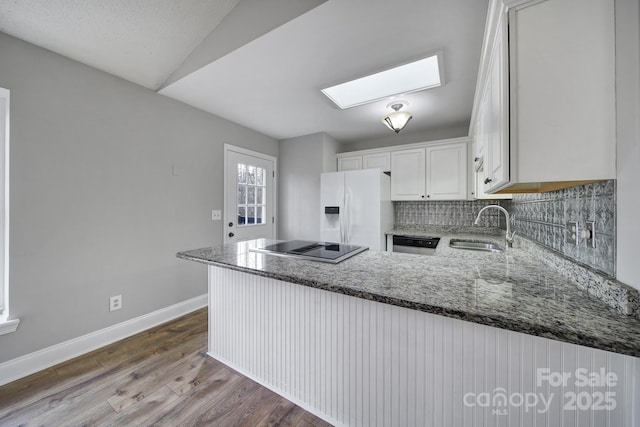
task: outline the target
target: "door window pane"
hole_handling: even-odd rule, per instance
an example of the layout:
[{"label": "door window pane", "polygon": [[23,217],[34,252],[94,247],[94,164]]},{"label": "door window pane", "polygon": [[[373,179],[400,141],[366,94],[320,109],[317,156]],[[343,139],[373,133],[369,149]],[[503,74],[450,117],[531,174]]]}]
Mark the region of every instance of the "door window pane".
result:
[{"label": "door window pane", "polygon": [[253,185],[257,184],[256,183],[256,167],[252,166],[248,166],[247,169],[247,183]]},{"label": "door window pane", "polygon": [[242,184],[246,183],[246,165],[242,164],[238,164],[238,184]]},{"label": "door window pane", "polygon": [[239,185],[238,188],[238,199],[237,201],[238,205],[246,205],[247,201],[247,186],[245,185]]},{"label": "door window pane", "polygon": [[238,225],[242,225],[246,224],[246,207],[239,207],[238,210],[238,218],[237,223]]},{"label": "door window pane", "polygon": [[267,223],[266,218],[267,213],[266,204],[266,169],[250,165],[238,164],[237,192],[238,226],[247,226],[265,224]]},{"label": "door window pane", "polygon": [[257,206],[256,209],[256,218],[255,223],[258,224],[263,224],[265,223],[263,214],[264,210],[265,209],[261,206]]},{"label": "door window pane", "polygon": [[263,186],[264,184],[264,176],[265,170],[261,168],[257,168],[256,173],[257,174],[256,179],[256,185]]}]

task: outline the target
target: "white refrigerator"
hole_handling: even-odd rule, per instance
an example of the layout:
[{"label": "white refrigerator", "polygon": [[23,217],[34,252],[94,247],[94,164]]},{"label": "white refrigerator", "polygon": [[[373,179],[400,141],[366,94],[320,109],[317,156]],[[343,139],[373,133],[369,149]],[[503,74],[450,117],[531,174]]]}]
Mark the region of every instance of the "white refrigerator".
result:
[{"label": "white refrigerator", "polygon": [[341,172],[325,173],[321,174],[321,240],[325,241],[367,246],[371,250],[385,251],[386,247],[386,239],[385,232],[392,229],[394,222],[393,207],[390,197],[390,177],[377,169],[367,169]]}]

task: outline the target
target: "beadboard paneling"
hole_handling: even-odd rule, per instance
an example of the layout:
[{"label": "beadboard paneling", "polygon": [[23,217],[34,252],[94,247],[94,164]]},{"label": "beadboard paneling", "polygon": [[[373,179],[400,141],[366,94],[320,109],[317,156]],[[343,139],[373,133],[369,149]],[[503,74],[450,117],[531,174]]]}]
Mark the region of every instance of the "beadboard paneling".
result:
[{"label": "beadboard paneling", "polygon": [[[639,426],[640,420],[633,420],[634,400],[633,390],[640,390],[640,359],[569,344],[352,297],[217,267],[210,266],[210,331],[209,354],[335,425],[364,426],[559,426],[567,427],[602,426]],[[548,367],[552,373],[574,373],[578,367],[591,372],[602,368],[617,375],[618,383],[608,391],[614,391],[617,407],[614,411],[564,410],[565,393],[607,391],[606,387],[576,387],[573,377],[565,386],[536,385],[537,367]],[[483,393],[497,394],[502,388],[508,396],[521,393],[542,393],[545,397],[554,396],[548,412],[540,413],[542,405],[530,410],[513,405],[487,407],[464,405]]]}]

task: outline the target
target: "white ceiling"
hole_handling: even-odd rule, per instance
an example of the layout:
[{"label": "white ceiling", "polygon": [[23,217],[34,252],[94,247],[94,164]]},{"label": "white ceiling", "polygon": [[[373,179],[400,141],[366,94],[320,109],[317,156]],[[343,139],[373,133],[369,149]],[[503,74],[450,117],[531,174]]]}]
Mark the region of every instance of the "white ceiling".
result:
[{"label": "white ceiling", "polygon": [[223,19],[240,0],[134,0],[16,0],[12,1],[4,0],[0,2],[0,31],[11,35],[151,89],[157,90],[170,75]]},{"label": "white ceiling", "polygon": [[[401,133],[418,133],[450,126],[469,125],[488,0],[327,0],[236,0],[13,0],[0,1],[0,30],[9,34],[136,83],[206,111],[279,139],[289,138],[323,131],[343,142],[382,138],[392,132],[379,122],[389,100],[341,111],[320,93],[322,88],[442,51],[444,59],[445,86],[404,96],[414,117]],[[271,15],[280,15],[281,20],[265,27],[268,18],[265,12],[270,5]]]}]

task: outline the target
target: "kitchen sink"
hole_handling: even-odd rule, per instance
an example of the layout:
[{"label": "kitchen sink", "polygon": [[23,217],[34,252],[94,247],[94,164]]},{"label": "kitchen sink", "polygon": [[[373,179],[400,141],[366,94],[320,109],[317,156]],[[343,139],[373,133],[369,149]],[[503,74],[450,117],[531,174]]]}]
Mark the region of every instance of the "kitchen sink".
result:
[{"label": "kitchen sink", "polygon": [[453,248],[460,249],[472,250],[490,252],[499,253],[503,252],[503,248],[502,248],[496,244],[489,242],[475,241],[467,240],[463,240],[451,239],[449,246]]}]

